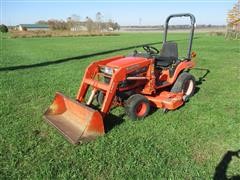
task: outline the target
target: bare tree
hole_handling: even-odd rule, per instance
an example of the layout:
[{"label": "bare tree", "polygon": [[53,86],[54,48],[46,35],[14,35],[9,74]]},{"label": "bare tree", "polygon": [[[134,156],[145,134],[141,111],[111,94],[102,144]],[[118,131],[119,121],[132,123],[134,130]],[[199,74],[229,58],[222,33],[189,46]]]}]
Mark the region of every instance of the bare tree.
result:
[{"label": "bare tree", "polygon": [[227,18],[227,22],[228,24],[227,29],[226,38],[240,38],[240,0],[238,0],[238,1],[228,13]]},{"label": "bare tree", "polygon": [[120,28],[120,25],[116,22],[115,21],[113,28],[113,30],[118,30],[119,32]]},{"label": "bare tree", "polygon": [[67,25],[69,30],[72,28],[77,28],[78,25],[80,25],[80,16],[73,14],[72,16],[67,18]]},{"label": "bare tree", "polygon": [[67,22],[63,21],[64,20],[60,20],[50,19],[52,20],[48,20],[48,24],[50,28],[50,29],[55,30],[67,30],[68,28]]},{"label": "bare tree", "polygon": [[89,33],[92,33],[93,32],[95,27],[94,28],[95,25],[93,21],[90,17],[86,17],[86,27]]},{"label": "bare tree", "polygon": [[40,20],[35,23],[36,24],[41,24],[45,25],[49,23],[48,22],[44,20]]},{"label": "bare tree", "polygon": [[71,20],[75,22],[80,22],[80,16],[75,14],[74,13],[71,17]]},{"label": "bare tree", "polygon": [[112,29],[114,31],[115,30],[119,30],[120,29],[120,25],[116,22],[112,21],[114,20],[109,19],[109,21],[107,23],[107,28],[108,30]]},{"label": "bare tree", "polygon": [[103,30],[102,26],[102,22],[103,14],[102,16],[101,12],[97,12],[96,14],[96,18],[97,30],[98,32],[102,32],[102,28]]}]

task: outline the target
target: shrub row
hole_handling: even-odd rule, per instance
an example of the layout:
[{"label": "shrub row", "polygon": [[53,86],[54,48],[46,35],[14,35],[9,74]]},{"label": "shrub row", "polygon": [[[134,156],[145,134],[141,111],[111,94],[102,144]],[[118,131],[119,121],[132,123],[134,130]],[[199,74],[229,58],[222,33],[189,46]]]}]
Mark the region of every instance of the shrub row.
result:
[{"label": "shrub row", "polygon": [[69,37],[86,36],[114,36],[119,35],[118,33],[106,32],[100,32],[102,33],[96,32],[89,33],[87,32],[80,32],[62,31],[11,31],[11,38],[25,38],[42,37]]}]

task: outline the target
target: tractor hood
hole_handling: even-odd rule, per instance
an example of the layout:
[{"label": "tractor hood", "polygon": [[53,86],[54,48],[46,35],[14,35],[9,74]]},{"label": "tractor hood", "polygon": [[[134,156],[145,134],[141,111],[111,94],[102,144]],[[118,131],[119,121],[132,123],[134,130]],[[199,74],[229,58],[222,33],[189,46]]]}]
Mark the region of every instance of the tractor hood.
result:
[{"label": "tractor hood", "polygon": [[146,58],[142,57],[123,57],[125,58],[121,58],[106,64],[106,66],[116,68],[126,68],[130,66],[137,65],[141,63],[145,63],[144,62],[147,64],[150,63],[150,60]]}]

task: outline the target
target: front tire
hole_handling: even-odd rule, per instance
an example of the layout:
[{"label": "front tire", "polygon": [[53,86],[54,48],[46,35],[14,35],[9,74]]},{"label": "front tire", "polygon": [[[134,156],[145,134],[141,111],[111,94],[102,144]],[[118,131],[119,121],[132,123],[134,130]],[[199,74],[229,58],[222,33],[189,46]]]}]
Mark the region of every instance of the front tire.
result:
[{"label": "front tire", "polygon": [[176,93],[183,92],[185,96],[185,99],[187,99],[194,95],[195,91],[196,83],[194,76],[187,72],[184,72],[180,74],[173,86],[171,90],[171,92],[172,92]]},{"label": "front tire", "polygon": [[141,119],[145,117],[149,114],[150,108],[150,104],[147,98],[142,95],[138,94],[134,94],[127,99],[125,103],[125,109],[126,113],[130,118],[134,120],[139,119]]}]

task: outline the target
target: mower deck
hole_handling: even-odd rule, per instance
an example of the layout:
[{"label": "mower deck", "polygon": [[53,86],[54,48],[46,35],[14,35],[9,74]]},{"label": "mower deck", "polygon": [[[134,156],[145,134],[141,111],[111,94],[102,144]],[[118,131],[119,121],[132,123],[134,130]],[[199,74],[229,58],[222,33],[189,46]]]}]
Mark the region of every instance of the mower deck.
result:
[{"label": "mower deck", "polygon": [[164,91],[159,94],[160,95],[154,96],[146,96],[147,99],[156,107],[166,109],[172,110],[176,109],[181,106],[182,106],[184,102],[183,99],[183,93],[175,93]]}]

